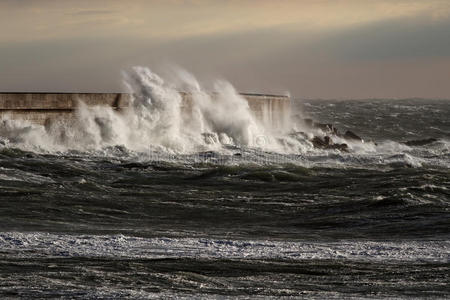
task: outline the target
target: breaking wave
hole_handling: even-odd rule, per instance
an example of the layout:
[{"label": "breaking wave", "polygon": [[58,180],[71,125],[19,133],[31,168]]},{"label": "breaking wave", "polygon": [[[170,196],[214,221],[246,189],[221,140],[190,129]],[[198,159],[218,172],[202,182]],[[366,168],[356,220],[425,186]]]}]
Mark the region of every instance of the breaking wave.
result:
[{"label": "breaking wave", "polygon": [[[225,81],[215,81],[212,90],[207,90],[189,73],[183,70],[176,72],[173,78],[164,79],[145,67],[134,67],[130,72],[124,72],[124,82],[127,89],[132,95],[132,106],[119,111],[107,106],[88,106],[80,101],[73,118],[56,120],[50,124],[38,125],[4,116],[0,128],[1,143],[3,148],[15,148],[35,152],[65,152],[76,151],[86,153],[98,153],[110,155],[124,154],[132,156],[139,152],[140,159],[191,160],[205,159],[209,162],[258,163],[293,163],[305,165],[380,165],[418,167],[428,164],[449,167],[448,157],[449,141],[441,139],[425,147],[415,147],[388,140],[373,142],[356,142],[337,136],[333,137],[334,143],[344,143],[350,151],[342,151],[338,148],[330,149],[319,149],[311,141],[314,136],[324,137],[327,133],[321,129],[307,127],[298,117],[302,118],[303,114],[298,111],[294,111],[285,126],[279,127],[259,119],[253,114],[246,99],[238,93],[231,84]],[[190,96],[189,104],[184,100],[180,90],[187,92]]]},{"label": "breaking wave", "polygon": [[[85,150],[97,150],[109,146],[122,145],[131,150],[142,151],[150,149],[160,149],[174,153],[189,153],[201,151],[222,149],[224,145],[239,145],[248,147],[263,146],[273,150],[282,150],[271,134],[271,129],[257,121],[251,112],[247,101],[235,91],[232,85],[224,81],[216,81],[212,92],[204,90],[192,75],[184,71],[178,72],[176,80],[166,81],[145,67],[135,67],[132,71],[124,74],[126,87],[133,95],[132,106],[124,111],[119,112],[110,107],[102,106],[89,107],[80,101],[73,120],[59,120],[46,127],[10,119],[4,120],[0,135],[7,137],[9,141],[22,146],[38,146],[46,150],[64,150],[68,149]],[[181,87],[193,97],[187,108],[180,91]],[[264,136],[269,143],[258,144],[258,136]]]}]

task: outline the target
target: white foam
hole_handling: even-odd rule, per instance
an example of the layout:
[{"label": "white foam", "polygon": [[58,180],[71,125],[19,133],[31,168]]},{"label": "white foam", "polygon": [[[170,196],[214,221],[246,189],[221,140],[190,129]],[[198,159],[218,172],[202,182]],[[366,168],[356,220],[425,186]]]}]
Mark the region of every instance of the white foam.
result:
[{"label": "white foam", "polygon": [[[335,138],[336,142],[348,144],[352,153],[344,153],[337,150],[317,150],[302,134],[294,135],[289,128],[296,132],[308,130],[293,122],[284,131],[257,120],[253,115],[246,100],[239,95],[230,83],[217,80],[212,91],[206,91],[193,75],[183,70],[175,72],[174,78],[164,79],[144,67],[136,67],[125,75],[125,84],[134,97],[132,107],[118,113],[110,107],[89,107],[81,103],[76,111],[76,118],[58,121],[47,128],[24,121],[9,118],[5,116],[0,127],[0,147],[18,147],[24,150],[55,153],[75,151],[111,156],[123,155],[125,151],[116,151],[114,147],[119,146],[126,150],[129,156],[143,160],[156,158],[160,160],[170,159],[170,155],[180,155],[177,160],[191,158],[190,154],[207,151],[214,151],[223,155],[243,154],[239,159],[225,160],[240,163],[294,163],[306,166],[317,165],[331,167],[351,166],[360,167],[386,166],[391,167],[412,167],[433,166],[449,168],[449,142],[444,140],[434,143],[429,147],[411,147],[392,141],[385,141],[378,144],[353,142]],[[179,90],[188,91],[193,97],[189,108],[184,107]]]},{"label": "white foam", "polygon": [[[72,149],[85,151],[101,149],[108,146],[123,145],[129,149],[137,151],[145,151],[151,149],[158,149],[173,153],[189,153],[208,150],[221,150],[224,145],[231,144],[249,147],[259,147],[269,150],[284,152],[290,147],[280,143],[273,135],[274,129],[267,124],[263,124],[255,119],[246,100],[236,92],[232,85],[224,81],[216,81],[212,91],[205,91],[194,76],[183,70],[179,70],[175,79],[166,80],[144,67],[135,67],[131,72],[125,73],[125,84],[133,96],[132,106],[124,112],[118,112],[109,107],[89,107],[80,102],[73,120],[62,120],[53,124],[48,128],[23,121],[5,117],[0,134],[22,148],[34,150],[61,151]],[[193,96],[189,108],[183,107],[182,98],[178,90],[188,91]],[[264,136],[264,143],[258,143],[258,137]]]},{"label": "white foam", "polygon": [[448,263],[450,259],[450,241],[398,241],[394,242],[366,241],[314,242],[307,241],[299,242],[259,240],[227,240],[200,238],[144,238],[120,235],[76,235],[41,233],[2,232],[0,236],[0,245],[3,255],[17,257],[79,256],[88,257],[101,257],[156,258],[210,258],[233,259],[284,259],[293,260],[316,259],[341,259],[357,261],[439,262]]}]

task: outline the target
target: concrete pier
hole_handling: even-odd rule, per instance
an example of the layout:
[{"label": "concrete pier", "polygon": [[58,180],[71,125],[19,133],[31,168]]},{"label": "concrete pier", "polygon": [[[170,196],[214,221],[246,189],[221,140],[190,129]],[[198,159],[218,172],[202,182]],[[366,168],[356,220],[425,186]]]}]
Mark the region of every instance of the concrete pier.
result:
[{"label": "concrete pier", "polygon": [[[44,124],[57,118],[71,118],[80,101],[89,106],[107,106],[119,110],[125,109],[130,106],[132,99],[132,95],[124,93],[0,93],[0,119],[4,119],[7,115],[10,118],[27,120],[33,123],[40,124]],[[250,108],[257,119],[266,124],[270,124],[276,127],[283,127],[289,118],[290,101],[289,97],[276,95],[250,94],[241,94],[248,102]],[[185,93],[181,93],[185,103],[189,103],[190,95]]]}]

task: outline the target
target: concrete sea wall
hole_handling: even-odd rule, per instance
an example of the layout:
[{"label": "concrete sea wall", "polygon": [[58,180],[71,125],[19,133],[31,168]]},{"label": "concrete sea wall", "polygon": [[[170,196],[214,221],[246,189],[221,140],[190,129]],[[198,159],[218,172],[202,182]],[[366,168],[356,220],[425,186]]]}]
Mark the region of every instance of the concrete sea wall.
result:
[{"label": "concrete sea wall", "polygon": [[[89,106],[108,106],[120,111],[130,106],[132,99],[132,95],[124,93],[0,93],[0,118],[8,118],[28,120],[33,123],[40,124],[44,124],[58,118],[71,118],[80,101]],[[290,98],[286,96],[253,94],[241,94],[248,102],[250,109],[256,118],[262,122],[278,128],[286,125],[289,117],[290,103]],[[185,105],[189,105],[190,101],[190,95],[182,93]]]}]

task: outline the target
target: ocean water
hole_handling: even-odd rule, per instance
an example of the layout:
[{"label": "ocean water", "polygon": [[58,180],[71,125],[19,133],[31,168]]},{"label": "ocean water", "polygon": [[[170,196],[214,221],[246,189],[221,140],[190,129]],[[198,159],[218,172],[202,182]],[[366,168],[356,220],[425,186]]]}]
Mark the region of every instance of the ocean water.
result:
[{"label": "ocean water", "polygon": [[[328,298],[450,298],[450,101],[410,99],[404,100],[297,100],[292,104],[293,118],[290,128],[273,128],[254,119],[245,103],[228,83],[218,82],[215,91],[219,100],[211,99],[191,74],[180,72],[176,80],[163,79],[144,67],[126,75],[126,83],[136,96],[133,109],[122,114],[105,108],[80,107],[75,120],[48,128],[8,119],[2,120],[0,148],[0,297],[5,298],[143,298],[276,298],[283,297],[321,299]],[[333,124],[342,131],[351,130],[364,138],[365,143],[349,142],[349,152],[316,149],[297,132],[307,130],[297,121],[300,117]],[[182,88],[194,94],[193,115],[184,117],[176,90]],[[402,142],[430,138],[437,140],[423,146],[407,146]]]}]

